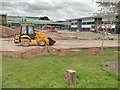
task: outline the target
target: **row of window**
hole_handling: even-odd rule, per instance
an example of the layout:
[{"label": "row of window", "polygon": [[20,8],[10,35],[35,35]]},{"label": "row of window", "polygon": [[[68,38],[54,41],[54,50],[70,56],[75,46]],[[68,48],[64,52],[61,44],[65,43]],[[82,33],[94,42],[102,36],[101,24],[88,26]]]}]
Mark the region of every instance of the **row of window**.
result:
[{"label": "row of window", "polygon": [[[82,25],[94,24],[96,23],[94,22],[86,22],[82,23]],[[77,25],[77,23],[71,23],[71,25]]]},{"label": "row of window", "polygon": [[77,23],[71,23],[71,25],[77,25]]},{"label": "row of window", "polygon": [[83,25],[90,24],[96,24],[93,22],[86,22],[82,23]]}]

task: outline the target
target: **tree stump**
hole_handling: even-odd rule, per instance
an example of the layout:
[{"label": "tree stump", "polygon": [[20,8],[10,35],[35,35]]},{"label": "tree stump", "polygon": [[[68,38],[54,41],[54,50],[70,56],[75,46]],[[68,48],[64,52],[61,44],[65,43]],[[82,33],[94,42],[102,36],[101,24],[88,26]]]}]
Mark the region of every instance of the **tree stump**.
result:
[{"label": "tree stump", "polygon": [[66,70],[64,75],[64,79],[66,83],[71,84],[76,84],[76,71],[74,70]]}]

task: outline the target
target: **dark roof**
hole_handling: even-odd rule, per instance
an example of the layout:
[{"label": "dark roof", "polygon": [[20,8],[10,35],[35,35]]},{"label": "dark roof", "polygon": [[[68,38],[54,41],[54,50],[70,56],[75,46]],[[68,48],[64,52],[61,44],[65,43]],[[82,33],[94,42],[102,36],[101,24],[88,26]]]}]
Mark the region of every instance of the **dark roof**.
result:
[{"label": "dark roof", "polygon": [[7,14],[0,14],[0,16],[7,16]]}]

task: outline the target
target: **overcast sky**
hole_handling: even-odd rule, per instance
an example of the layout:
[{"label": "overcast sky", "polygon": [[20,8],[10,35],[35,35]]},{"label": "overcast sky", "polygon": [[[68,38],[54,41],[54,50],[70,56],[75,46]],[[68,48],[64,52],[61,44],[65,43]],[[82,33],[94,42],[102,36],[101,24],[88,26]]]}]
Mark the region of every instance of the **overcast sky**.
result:
[{"label": "overcast sky", "polygon": [[2,6],[0,10],[1,12],[6,13],[9,15],[27,16],[47,16],[52,20],[63,20],[67,19],[74,18],[86,17],[91,15],[91,13],[96,13],[98,9],[98,5],[96,4],[94,0],[2,0]]}]

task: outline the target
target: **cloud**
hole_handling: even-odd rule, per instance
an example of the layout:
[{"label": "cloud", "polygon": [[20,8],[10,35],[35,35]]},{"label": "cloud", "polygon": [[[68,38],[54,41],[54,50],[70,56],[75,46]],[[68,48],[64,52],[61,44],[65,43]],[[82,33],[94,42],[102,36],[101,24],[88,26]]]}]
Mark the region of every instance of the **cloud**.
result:
[{"label": "cloud", "polygon": [[29,16],[47,16],[51,18],[53,20],[64,20],[70,18],[77,18],[85,16],[90,16],[90,13],[94,13],[97,12],[98,8],[98,5],[94,2],[91,1],[93,0],[65,0],[67,1],[61,0],[32,0],[25,1],[21,0],[14,0],[10,2],[7,2],[10,0],[5,0],[3,1],[2,2],[2,11],[6,12],[8,15],[12,15]]}]

